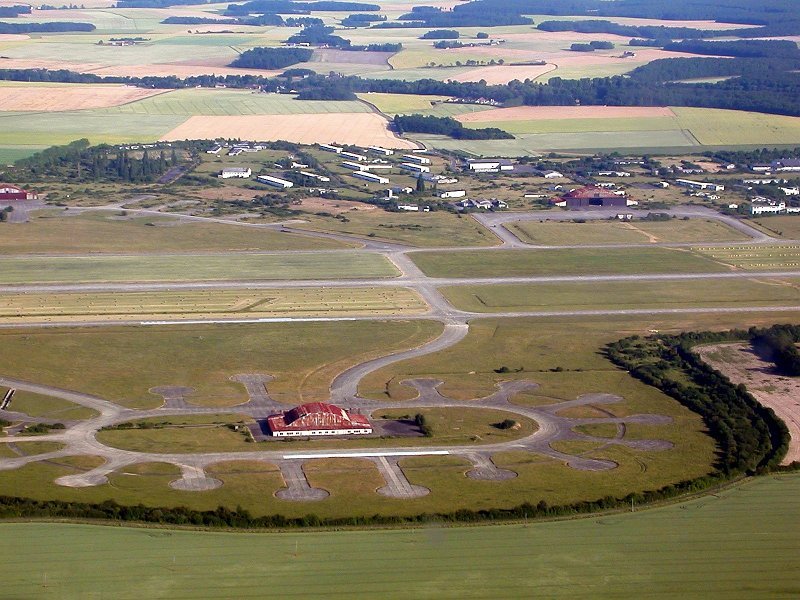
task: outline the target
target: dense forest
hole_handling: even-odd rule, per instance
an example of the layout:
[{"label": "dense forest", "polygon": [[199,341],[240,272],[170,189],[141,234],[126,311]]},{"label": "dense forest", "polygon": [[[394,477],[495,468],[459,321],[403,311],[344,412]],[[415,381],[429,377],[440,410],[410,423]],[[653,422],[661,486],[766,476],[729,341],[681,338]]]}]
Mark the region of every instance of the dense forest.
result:
[{"label": "dense forest", "polygon": [[242,14],[259,13],[282,14],[307,14],[313,11],[369,12],[376,12],[380,10],[379,5],[343,1],[323,0],[308,2],[288,0],[253,0],[240,4],[229,4],[225,14]]},{"label": "dense forest", "polygon": [[571,44],[570,49],[571,51],[584,52],[592,52],[599,49],[614,49],[614,44],[610,42],[604,41],[594,41],[594,40],[587,43],[575,43]]},{"label": "dense forest", "polygon": [[15,18],[22,14],[31,14],[31,7],[27,5],[14,5],[12,6],[0,6],[0,18]]},{"label": "dense forest", "polygon": [[333,34],[334,28],[327,26],[311,26],[305,28],[300,32],[289,37],[287,42],[293,44],[300,44],[323,45],[336,48],[345,48],[351,45],[351,41]]},{"label": "dense forest", "polygon": [[752,40],[718,41],[684,40],[665,44],[664,49],[669,51],[721,56],[749,58],[787,59],[800,59],[800,49],[796,43],[788,40]]},{"label": "dense forest", "polygon": [[231,67],[242,68],[249,68],[270,70],[281,69],[297,63],[306,62],[310,60],[313,54],[313,50],[306,48],[283,48],[257,47],[245,51],[236,58],[230,65]]},{"label": "dense forest", "polygon": [[800,351],[798,351],[797,344],[800,340],[800,326],[784,326],[772,328],[759,333],[752,338],[752,345],[757,354],[766,360],[775,364],[776,371],[783,376],[794,377],[800,376]]},{"label": "dense forest", "polygon": [[393,123],[397,132],[401,134],[407,132],[445,135],[457,139],[473,140],[490,139],[514,139],[514,136],[498,128],[469,129],[464,127],[460,122],[448,117],[425,116],[417,114],[403,116],[399,115],[394,117]]},{"label": "dense forest", "polygon": [[459,32],[454,30],[432,30],[427,32],[420,36],[420,39],[433,40],[440,40],[449,39],[453,40],[459,38]]},{"label": "dense forest", "polygon": [[349,15],[341,21],[341,25],[345,27],[361,27],[368,26],[375,22],[383,22],[387,20],[386,16],[380,15],[358,13]]},{"label": "dense forest", "polygon": [[22,23],[14,23],[0,22],[0,34],[16,34],[39,33],[62,32],[89,32],[93,31],[97,28],[91,23],[71,22],[52,22],[34,23],[30,22]]}]

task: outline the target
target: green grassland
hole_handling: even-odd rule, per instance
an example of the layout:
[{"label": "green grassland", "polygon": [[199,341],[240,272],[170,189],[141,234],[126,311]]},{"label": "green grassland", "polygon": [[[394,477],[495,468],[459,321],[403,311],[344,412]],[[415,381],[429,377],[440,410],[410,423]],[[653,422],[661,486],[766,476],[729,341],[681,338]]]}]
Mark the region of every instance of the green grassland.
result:
[{"label": "green grassland", "polygon": [[800,218],[794,215],[787,215],[785,216],[777,216],[765,218],[754,219],[752,222],[764,229],[772,235],[788,239],[800,239]]},{"label": "green grassland", "polygon": [[508,276],[618,274],[693,272],[709,272],[725,270],[723,266],[705,257],[681,249],[653,248],[616,248],[586,249],[509,250],[447,252],[425,251],[412,254],[413,261],[430,277],[503,277]]},{"label": "green grassland", "polygon": [[311,253],[298,254],[235,254],[95,256],[73,257],[66,256],[50,257],[4,257],[4,268],[0,278],[1,283],[21,283],[153,281],[197,281],[220,280],[319,279],[389,277],[397,275],[397,271],[388,260],[379,255],[360,253]]},{"label": "green grassland", "polygon": [[443,211],[424,213],[393,213],[381,211],[350,211],[346,213],[347,222],[337,218],[314,216],[303,217],[308,223],[297,224],[297,228],[320,231],[330,231],[402,243],[418,247],[487,246],[499,244],[499,239],[473,219]]},{"label": "green grassland", "polygon": [[20,322],[25,323],[77,319],[147,319],[217,317],[225,318],[248,317],[381,315],[395,315],[419,313],[427,309],[425,302],[409,288],[324,288],[257,290],[251,289],[126,292],[48,293],[0,294],[0,322]]},{"label": "green grassland", "polygon": [[12,399],[9,409],[17,412],[21,412],[33,417],[60,420],[79,420],[92,418],[98,416],[98,412],[92,409],[74,404],[68,401],[21,390],[17,390]]},{"label": "green grassland", "polygon": [[524,241],[532,244],[553,245],[606,244],[626,243],[637,244],[652,242],[679,243],[686,242],[717,242],[747,240],[747,236],[716,220],[708,219],[683,220],[673,219],[668,221],[647,221],[621,222],[593,221],[581,223],[569,222],[547,222],[521,221],[510,224],[509,228]]},{"label": "green grassland", "polygon": [[795,269],[800,267],[800,245],[769,245],[767,246],[742,246],[720,247],[702,247],[694,248],[697,252],[714,260],[745,270]]},{"label": "green grassland", "polygon": [[559,309],[563,310],[648,308],[736,306],[800,305],[800,279],[785,279],[753,280],[746,279],[726,280],[708,280],[699,285],[696,281],[634,282],[551,283],[531,285],[453,286],[441,290],[452,304],[461,309],[476,312],[527,311]]},{"label": "green grassland", "polygon": [[[730,110],[681,107],[672,107],[675,117],[623,118],[547,119],[466,123],[469,128],[497,127],[517,136],[517,140],[494,140],[465,143],[464,149],[477,154],[519,154],[525,151],[631,148],[669,148],[703,146],[727,146],[769,144],[797,144],[800,140],[800,118]],[[431,137],[430,141],[435,147],[454,148],[449,140]]]},{"label": "green grassland", "polygon": [[20,456],[29,456],[47,453],[57,451],[62,449],[65,445],[58,442],[44,441],[35,441],[31,442],[24,442],[14,443],[12,449],[12,444],[4,443],[0,445],[0,455],[4,458],[16,458]]},{"label": "green grassland", "polygon": [[[263,598],[263,580],[269,580],[271,593],[287,598],[297,594],[297,581],[303,579],[303,594],[310,596],[378,596],[384,598],[430,597],[444,598],[527,597],[569,598],[712,597],[739,599],[758,597],[789,598],[797,593],[796,525],[800,511],[794,499],[800,492],[800,477],[792,475],[756,479],[734,488],[669,507],[574,521],[467,528],[430,527],[410,530],[230,534],[44,523],[11,523],[0,525],[0,538],[15,546],[0,568],[9,597],[88,598],[113,589],[116,598],[174,598],[180,596],[215,598]],[[354,564],[369,568],[369,588],[354,588],[351,577]],[[55,538],[72,550],[64,552],[52,545]],[[416,576],[398,579],[398,567]]]},{"label": "green grassland", "polygon": [[440,96],[381,93],[367,93],[358,95],[360,100],[372,105],[382,113],[392,116],[399,114],[419,114],[443,117],[454,117],[462,114],[492,110],[489,106],[474,104],[450,103],[444,101],[448,97]]},{"label": "green grassland", "polygon": [[327,249],[348,247],[345,243],[335,240],[290,235],[273,230],[223,224],[211,222],[184,221],[168,216],[136,216],[132,213],[116,212],[85,212],[71,216],[69,211],[40,211],[26,224],[4,227],[0,242],[0,251],[4,254],[68,254],[133,252],[139,253],[216,251],[287,250]]},{"label": "green grassland", "polygon": [[[208,415],[186,419],[182,417],[163,417],[136,421],[150,424],[167,423],[163,428],[103,430],[96,436],[103,444],[131,451],[175,453],[273,451],[305,451],[315,449],[331,449],[393,447],[413,447],[431,445],[475,445],[505,442],[530,435],[538,428],[534,421],[505,411],[479,408],[432,408],[415,410],[411,416],[407,411],[379,411],[375,416],[388,419],[411,418],[417,413],[424,414],[432,433],[431,437],[368,437],[358,436],[353,439],[293,440],[267,441],[254,445],[249,435],[232,430],[228,425],[245,423],[253,420],[239,415]],[[520,424],[520,428],[502,430],[493,425],[505,419],[513,419]]]},{"label": "green grassland", "polygon": [[147,392],[151,387],[167,385],[189,386],[198,390],[187,399],[192,403],[211,406],[231,406],[248,400],[244,387],[228,378],[239,373],[265,373],[277,378],[268,385],[274,399],[288,404],[327,399],[330,382],[342,370],[372,356],[419,345],[439,334],[441,325],[432,321],[381,321],[274,324],[196,325],[161,327],[124,327],[93,329],[24,330],[0,330],[0,361],[4,375],[94,394],[129,407],[158,407],[161,403],[161,398]]}]

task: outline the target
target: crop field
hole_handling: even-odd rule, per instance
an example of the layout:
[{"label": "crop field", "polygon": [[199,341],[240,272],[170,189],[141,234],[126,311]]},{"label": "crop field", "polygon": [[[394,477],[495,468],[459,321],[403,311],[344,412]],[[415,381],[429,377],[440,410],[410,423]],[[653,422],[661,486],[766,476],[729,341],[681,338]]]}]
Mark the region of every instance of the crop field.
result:
[{"label": "crop field", "polygon": [[3,86],[0,96],[0,112],[14,111],[47,112],[93,109],[126,104],[161,93],[161,91],[127,86],[103,85],[68,85],[58,88],[39,86],[27,86],[23,85]]},{"label": "crop field", "polygon": [[556,66],[552,64],[546,64],[544,65],[524,65],[514,66],[508,65],[498,66],[500,65],[473,68],[454,77],[455,81],[466,82],[475,82],[483,80],[490,85],[500,85],[505,84],[513,80],[523,81],[527,79],[534,80],[541,77],[545,79],[549,76],[555,75]]},{"label": "crop field", "polygon": [[788,245],[737,246],[725,247],[698,247],[693,249],[697,252],[714,260],[745,270],[794,269],[800,268],[800,244]]},{"label": "crop field", "polygon": [[[800,118],[728,110],[678,107],[599,107],[520,107],[490,110],[456,117],[471,128],[497,127],[517,136],[516,140],[466,142],[464,148],[472,152],[486,155],[518,152],[557,149],[670,148],[715,145],[793,144],[800,143]],[[445,148],[455,147],[448,140],[431,138],[433,144]],[[625,136],[619,137],[618,132],[626,132]]]},{"label": "crop field", "polygon": [[0,322],[36,322],[95,319],[100,320],[186,318],[216,317],[223,318],[248,317],[382,315],[412,314],[422,312],[428,307],[413,291],[403,288],[328,288],[253,290],[196,290],[181,292],[103,292],[59,294],[53,293],[0,294]]},{"label": "crop field", "polygon": [[368,113],[371,109],[358,101],[309,101],[297,100],[291,95],[258,93],[248,90],[218,89],[182,89],[160,94],[154,97],[109,109],[105,112],[117,114],[166,115],[194,116],[199,115],[213,116],[228,115],[285,115],[347,113]]},{"label": "crop field", "polygon": [[338,253],[311,253],[291,255],[248,254],[88,256],[84,257],[9,257],[3,259],[4,268],[0,278],[0,283],[23,283],[153,281],[253,280],[288,279],[299,280],[312,279],[393,277],[398,273],[388,260],[381,256],[372,254]]},{"label": "crop field", "polygon": [[[16,547],[0,568],[7,594],[18,597],[86,598],[112,588],[118,598],[173,598],[181,596],[213,598],[255,598],[263,595],[263,579],[269,578],[272,593],[289,598],[296,592],[296,581],[313,568],[318,575],[304,584],[304,594],[334,596],[352,595],[352,582],[345,576],[355,564],[370,566],[370,593],[384,598],[431,597],[444,598],[530,597],[539,593],[551,598],[639,597],[643,592],[651,596],[720,597],[735,599],[790,596],[795,588],[798,563],[795,524],[800,517],[796,496],[800,493],[800,478],[796,475],[759,478],[709,496],[658,509],[560,522],[483,527],[410,529],[370,531],[231,534],[46,523],[8,523],[0,525],[0,538]],[[398,586],[397,565],[418,575]],[[55,538],[71,549],[67,554],[52,545]]]},{"label": "crop field", "polygon": [[707,242],[718,242],[746,240],[747,236],[716,220],[708,219],[679,220],[674,219],[669,221],[601,222],[602,221],[581,223],[565,222],[545,222],[523,221],[512,223],[509,228],[524,241],[532,244],[553,245],[604,244],[627,243],[635,244],[650,243],[677,243],[702,241]]},{"label": "crop field", "polygon": [[210,406],[230,406],[248,401],[244,387],[229,380],[231,376],[242,373],[260,373],[275,376],[269,387],[272,397],[288,404],[327,399],[330,382],[342,370],[372,356],[416,346],[437,335],[441,330],[441,324],[422,320],[407,321],[382,321],[208,325],[133,327],[108,327],[100,329],[65,328],[56,330],[1,330],[0,334],[3,375],[90,393],[130,407],[158,407],[163,399],[148,392],[151,387],[173,385],[193,387],[197,390],[186,399],[193,403]]},{"label": "crop field", "polygon": [[499,244],[499,240],[488,230],[471,218],[465,218],[443,211],[424,213],[392,213],[381,211],[370,211],[358,210],[345,213],[349,222],[334,218],[314,216],[305,217],[306,222],[295,226],[301,229],[338,232],[403,243],[419,247],[434,246],[489,246]]},{"label": "crop field", "polygon": [[284,115],[231,116],[194,116],[160,137],[166,141],[192,139],[213,139],[217,138],[274,141],[282,140],[303,144],[326,143],[337,143],[363,146],[378,145],[385,147],[409,149],[418,147],[413,142],[396,137],[388,129],[388,122],[379,114],[361,112],[357,113],[329,113],[316,115],[312,118],[304,114]]},{"label": "crop field", "polygon": [[600,249],[497,250],[490,252],[471,251],[455,252],[439,252],[433,251],[417,252],[411,255],[415,263],[430,277],[496,277],[533,275],[632,274],[642,273],[707,272],[727,270],[721,265],[709,259],[684,250],[661,248],[606,248]]},{"label": "crop field", "polygon": [[123,215],[119,212],[86,212],[67,217],[63,211],[40,211],[28,224],[5,228],[0,239],[0,251],[4,254],[70,254],[134,252],[142,253],[230,251],[335,249],[347,247],[343,242],[287,234],[272,230],[208,222],[184,221],[168,216],[133,216],[133,212]]},{"label": "crop field", "polygon": [[365,93],[358,95],[359,99],[373,105],[381,112],[389,115],[415,113],[425,113],[431,109],[434,102],[440,102],[446,99],[446,96],[437,96],[402,94],[380,93]]},{"label": "crop field", "polygon": [[481,286],[454,286],[442,289],[448,300],[460,309],[476,312],[490,312],[551,310],[555,307],[562,310],[692,307],[735,306],[800,305],[800,278],[768,279],[707,280],[700,284],[690,281],[650,282],[613,282],[525,284]]},{"label": "crop field", "polygon": [[783,238],[790,239],[800,239],[800,218],[792,215],[782,216],[779,215],[766,218],[753,219],[753,222],[773,235]]}]

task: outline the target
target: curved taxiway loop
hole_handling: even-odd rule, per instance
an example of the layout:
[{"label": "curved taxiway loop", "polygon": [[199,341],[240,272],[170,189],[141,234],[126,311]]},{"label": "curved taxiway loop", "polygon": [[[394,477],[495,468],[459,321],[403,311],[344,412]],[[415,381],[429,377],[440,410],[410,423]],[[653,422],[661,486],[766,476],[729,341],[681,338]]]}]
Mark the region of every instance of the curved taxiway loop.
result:
[{"label": "curved taxiway loop", "polygon": [[[666,450],[671,444],[660,440],[632,440],[625,437],[625,423],[667,424],[670,418],[659,415],[631,415],[618,419],[605,410],[606,417],[587,419],[566,418],[558,414],[565,409],[588,404],[596,408],[622,399],[608,394],[590,394],[568,402],[533,407],[512,403],[511,397],[538,386],[525,380],[500,383],[495,394],[468,401],[450,399],[439,392],[440,380],[417,379],[400,382],[417,390],[417,399],[402,404],[403,408],[466,407],[502,410],[534,420],[539,429],[522,439],[493,444],[460,446],[419,445],[410,447],[316,450],[298,454],[286,453],[278,443],[267,443],[264,450],[183,454],[129,451],[107,446],[96,440],[100,428],[140,419],[173,415],[235,413],[261,419],[286,407],[270,398],[267,385],[272,378],[264,374],[233,375],[230,379],[244,386],[251,400],[235,407],[202,407],[191,404],[191,388],[163,385],[150,390],[164,399],[161,408],[146,410],[129,409],[95,396],[10,378],[0,378],[0,385],[61,398],[98,411],[98,417],[66,423],[66,430],[39,436],[11,435],[0,439],[0,443],[13,444],[28,441],[55,441],[65,444],[63,449],[43,454],[0,459],[0,470],[19,468],[29,463],[77,455],[100,456],[105,464],[89,471],[59,478],[56,483],[68,486],[88,486],[106,484],[109,474],[132,464],[164,461],[179,467],[182,476],[170,484],[177,490],[198,491],[216,488],[222,483],[204,472],[210,465],[231,460],[253,460],[278,465],[287,486],[276,494],[286,500],[321,500],[328,492],[310,486],[303,470],[304,461],[332,457],[358,457],[373,461],[387,483],[377,492],[396,498],[414,498],[429,492],[408,482],[397,460],[408,455],[457,455],[472,465],[464,473],[471,478],[501,481],[516,474],[493,463],[492,456],[501,451],[524,450],[555,459],[577,469],[596,470],[615,468],[616,463],[560,452],[551,443],[570,440],[622,445],[646,451]],[[126,209],[130,212],[277,230],[290,234],[329,238],[357,245],[359,249],[329,250],[333,252],[373,252],[382,254],[398,268],[400,277],[374,280],[222,282],[183,282],[0,286],[0,291],[115,291],[206,288],[281,288],[371,286],[404,286],[416,290],[429,307],[426,313],[412,315],[349,317],[169,320],[149,322],[133,321],[106,321],[33,324],[37,326],[121,325],[126,323],[144,325],[204,323],[433,319],[444,323],[441,336],[417,347],[365,361],[340,373],[331,384],[330,399],[350,409],[367,413],[399,406],[395,403],[360,397],[358,385],[367,375],[390,364],[444,350],[463,340],[469,331],[468,318],[581,315],[617,315],[800,310],[800,306],[683,308],[472,313],[455,309],[440,292],[439,286],[560,281],[629,281],[800,276],[800,271],[589,276],[546,276],[448,279],[427,277],[408,256],[419,249],[342,234],[296,230],[288,224],[260,224],[205,217],[193,217],[142,209]],[[575,211],[567,213],[492,213],[474,217],[495,233],[502,244],[478,249],[487,251],[506,248],[545,248],[524,243],[503,225],[514,220],[593,218],[609,218],[603,211]],[[664,210],[677,216],[715,218],[750,236],[750,241],[723,244],[768,244],[776,241],[730,217],[693,207]],[[590,423],[617,424],[617,435],[613,438],[600,438],[578,432],[574,427]],[[23,423],[41,422],[18,412],[0,411]],[[479,248],[435,248],[454,252]],[[649,244],[645,246],[678,246],[682,244]],[[32,327],[29,323],[1,327]],[[684,246],[714,245],[697,243]]]}]

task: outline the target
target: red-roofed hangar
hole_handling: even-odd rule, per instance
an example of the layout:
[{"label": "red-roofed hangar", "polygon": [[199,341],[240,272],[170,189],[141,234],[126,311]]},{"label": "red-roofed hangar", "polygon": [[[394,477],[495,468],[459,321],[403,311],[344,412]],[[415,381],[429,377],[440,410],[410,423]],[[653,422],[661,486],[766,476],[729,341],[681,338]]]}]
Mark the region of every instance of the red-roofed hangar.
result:
[{"label": "red-roofed hangar", "polygon": [[35,194],[27,191],[16,186],[0,183],[0,201],[13,200],[34,200],[39,197]]},{"label": "red-roofed hangar", "polygon": [[286,412],[269,416],[267,420],[267,424],[272,436],[278,437],[301,436],[341,435],[364,435],[372,433],[373,429],[365,415],[351,415],[340,407],[330,404],[318,402],[314,402],[298,406]]},{"label": "red-roofed hangar", "polygon": [[636,202],[630,200],[623,194],[617,194],[611,191],[595,186],[589,186],[573,190],[565,194],[561,198],[550,201],[555,205],[570,208],[601,207],[624,207],[636,204]]}]

